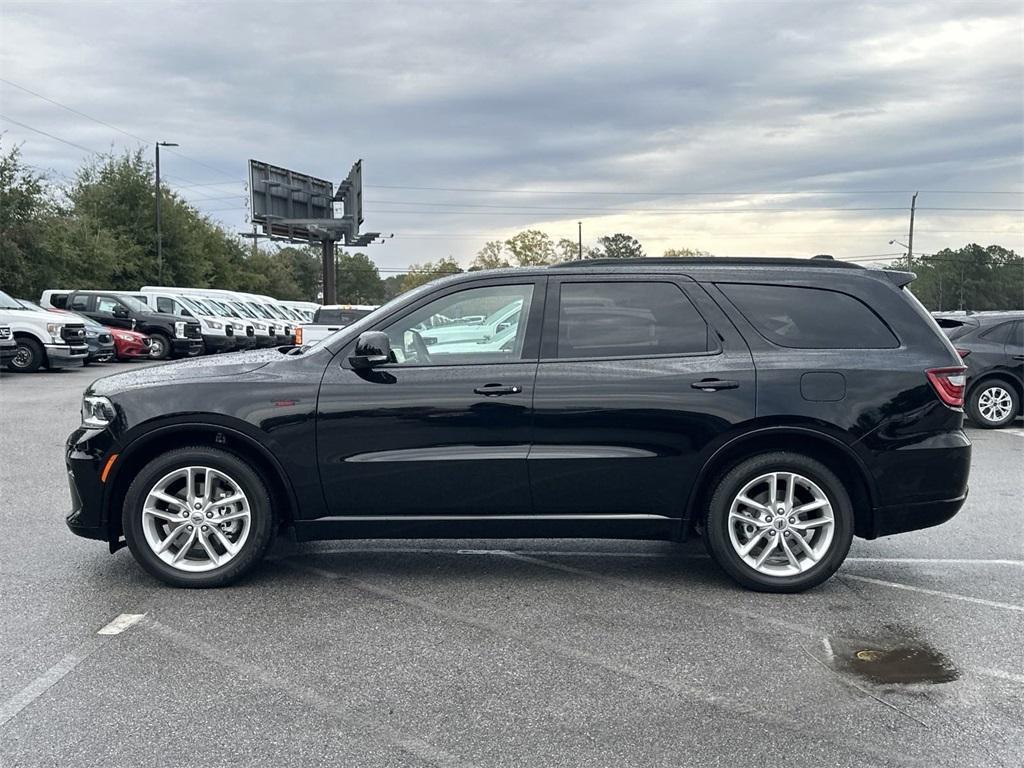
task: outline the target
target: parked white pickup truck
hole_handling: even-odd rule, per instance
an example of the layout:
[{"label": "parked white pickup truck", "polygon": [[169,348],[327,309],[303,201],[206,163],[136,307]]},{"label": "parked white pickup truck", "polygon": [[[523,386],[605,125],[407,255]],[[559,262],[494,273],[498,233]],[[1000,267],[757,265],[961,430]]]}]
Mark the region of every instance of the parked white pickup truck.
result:
[{"label": "parked white pickup truck", "polygon": [[10,370],[20,372],[34,372],[44,365],[50,369],[82,365],[89,355],[84,324],[69,314],[28,310],[5,292],[0,291],[0,325],[9,327],[18,349],[6,364]]},{"label": "parked white pickup truck", "polygon": [[377,309],[379,305],[323,305],[318,308],[314,314],[312,323],[302,325],[296,328],[295,335],[295,344],[311,346],[318,343],[331,334],[361,319]]}]

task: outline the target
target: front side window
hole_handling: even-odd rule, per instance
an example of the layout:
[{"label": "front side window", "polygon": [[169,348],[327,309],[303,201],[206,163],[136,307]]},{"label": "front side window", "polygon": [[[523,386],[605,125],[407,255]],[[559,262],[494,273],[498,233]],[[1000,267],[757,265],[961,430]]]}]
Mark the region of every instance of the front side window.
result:
[{"label": "front side window", "polygon": [[171,299],[164,297],[158,297],[156,303],[158,312],[162,313],[173,314],[177,314],[175,302]]},{"label": "front side window", "polygon": [[[395,360],[399,365],[447,365],[509,362],[521,359],[529,311],[533,299],[534,285],[528,284],[471,288],[453,293],[431,302],[383,329],[389,336]],[[480,321],[513,304],[521,311],[506,322],[490,326]]]},{"label": "front side window", "polygon": [[560,291],[557,358],[622,357],[706,353],[709,349],[709,331],[706,322],[679,287],[671,282],[622,281],[618,282],[595,282],[563,283]]},{"label": "front side window", "polygon": [[103,296],[98,298],[96,311],[105,314],[113,314],[114,309],[117,307],[122,306],[118,301],[112,298]]},{"label": "front side window", "polygon": [[884,349],[899,347],[899,342],[887,325],[863,302],[847,294],[832,290],[781,285],[745,284],[718,284],[719,288],[761,335],[770,342],[782,347],[808,349]]},{"label": "front side window", "polygon": [[88,301],[89,297],[84,295],[77,295],[72,300],[70,309],[77,311],[87,311],[88,307]]}]

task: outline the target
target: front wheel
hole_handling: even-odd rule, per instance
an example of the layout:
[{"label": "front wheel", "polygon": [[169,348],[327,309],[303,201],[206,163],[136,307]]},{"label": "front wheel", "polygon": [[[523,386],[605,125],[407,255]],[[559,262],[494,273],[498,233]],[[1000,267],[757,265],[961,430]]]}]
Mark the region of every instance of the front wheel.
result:
[{"label": "front wheel", "polygon": [[840,480],[823,464],[802,454],[775,452],[746,459],[723,476],[714,490],[705,521],[704,536],[710,554],[731,577],[745,587],[760,591],[786,593],[803,591],[827,580],[844,561],[852,542],[854,523],[853,509],[848,495]]},{"label": "front wheel", "polygon": [[977,426],[988,429],[1000,428],[1012,422],[1020,409],[1019,397],[1013,387],[999,380],[985,381],[975,387],[968,399],[967,410],[971,420]]},{"label": "front wheel", "polygon": [[16,338],[17,350],[15,355],[8,363],[8,367],[11,371],[29,373],[37,371],[45,362],[45,353],[42,345],[33,338],[23,337]]},{"label": "front wheel", "polygon": [[159,332],[150,334],[151,345],[150,346],[150,358],[157,360],[164,360],[170,355],[171,349],[171,343],[169,337],[164,334]]},{"label": "front wheel", "polygon": [[123,505],[122,521],[126,542],[135,559],[153,576],[173,586],[201,588],[226,586],[240,578],[260,561],[269,546],[274,528],[271,500],[266,487],[256,472],[239,456],[219,449],[198,446],[171,451],[147,464],[131,483]]}]

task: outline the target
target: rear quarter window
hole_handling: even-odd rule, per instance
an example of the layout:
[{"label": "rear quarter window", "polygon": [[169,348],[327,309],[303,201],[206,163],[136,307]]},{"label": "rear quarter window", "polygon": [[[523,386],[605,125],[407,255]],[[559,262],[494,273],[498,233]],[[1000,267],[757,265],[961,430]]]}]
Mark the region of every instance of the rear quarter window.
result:
[{"label": "rear quarter window", "polygon": [[782,347],[808,349],[885,349],[899,347],[899,341],[888,327],[871,308],[855,297],[834,290],[781,285],[746,284],[718,284],[719,288],[740,312],[767,341]]}]

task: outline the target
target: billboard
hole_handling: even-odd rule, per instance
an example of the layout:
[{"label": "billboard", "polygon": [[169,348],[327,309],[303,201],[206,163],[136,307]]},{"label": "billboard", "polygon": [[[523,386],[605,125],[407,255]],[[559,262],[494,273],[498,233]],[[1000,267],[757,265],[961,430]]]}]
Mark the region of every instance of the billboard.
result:
[{"label": "billboard", "polygon": [[[334,188],[332,182],[270,164],[249,159],[250,220],[261,227],[266,235],[299,240],[318,241],[322,236],[322,229],[315,226],[312,222],[333,219]],[[287,220],[305,220],[291,223]]]}]

